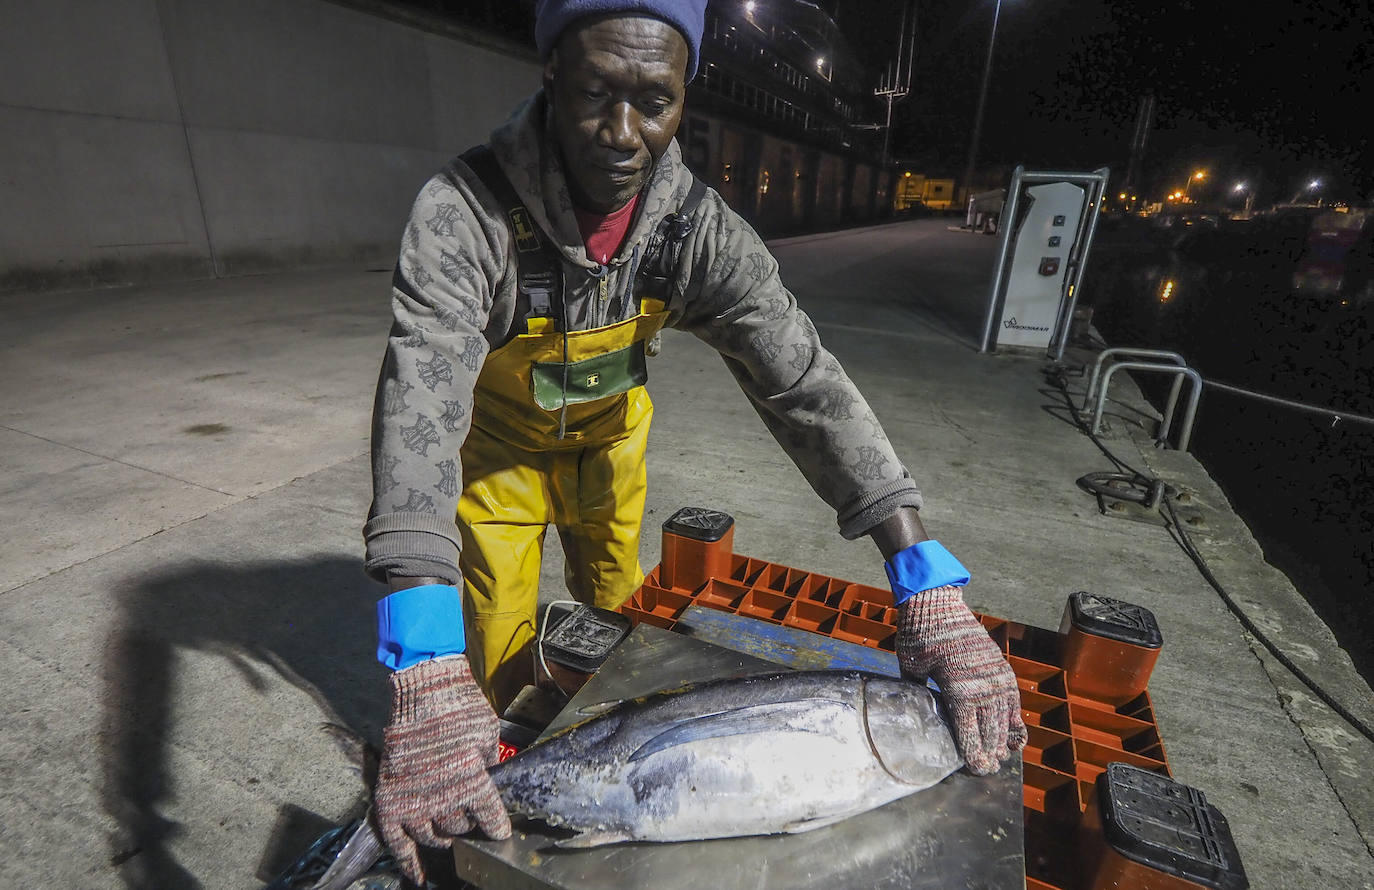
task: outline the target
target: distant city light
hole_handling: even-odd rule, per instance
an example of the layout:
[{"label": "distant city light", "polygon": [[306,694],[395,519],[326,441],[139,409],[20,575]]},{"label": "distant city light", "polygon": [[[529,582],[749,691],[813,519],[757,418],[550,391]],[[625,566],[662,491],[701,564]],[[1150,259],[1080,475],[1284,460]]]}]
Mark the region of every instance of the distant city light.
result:
[{"label": "distant city light", "polygon": [[755,0],[747,0],[744,5],[746,13],[752,14],[755,10],[756,6]]},{"label": "distant city light", "polygon": [[1159,298],[1159,303],[1166,303],[1170,301],[1173,295],[1175,288],[1175,281],[1166,278],[1162,286]]},{"label": "distant city light", "polygon": [[1247,184],[1243,182],[1238,182],[1233,187],[1233,192],[1239,192],[1247,190]]},{"label": "distant city light", "polygon": [[1314,190],[1320,187],[1321,183],[1319,179],[1313,179],[1308,185],[1308,189]]}]

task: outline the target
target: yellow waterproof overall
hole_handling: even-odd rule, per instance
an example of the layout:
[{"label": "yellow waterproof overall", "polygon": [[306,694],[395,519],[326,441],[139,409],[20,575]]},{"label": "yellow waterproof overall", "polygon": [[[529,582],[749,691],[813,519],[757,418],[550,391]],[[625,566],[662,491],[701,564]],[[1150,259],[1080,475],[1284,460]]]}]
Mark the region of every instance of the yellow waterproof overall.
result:
[{"label": "yellow waterproof overall", "polygon": [[533,676],[532,655],[542,551],[547,525],[556,525],[565,554],[567,587],[575,599],[608,609],[617,608],[644,580],[638,556],[646,487],[645,451],[653,408],[643,385],[630,385],[615,371],[635,349],[634,364],[642,369],[644,344],[662,328],[667,316],[658,300],[643,300],[638,316],[606,327],[562,334],[548,318],[528,318],[528,330],[488,355],[476,385],[472,428],[461,451],[464,486],[457,509],[469,658],[475,676],[499,712]]}]

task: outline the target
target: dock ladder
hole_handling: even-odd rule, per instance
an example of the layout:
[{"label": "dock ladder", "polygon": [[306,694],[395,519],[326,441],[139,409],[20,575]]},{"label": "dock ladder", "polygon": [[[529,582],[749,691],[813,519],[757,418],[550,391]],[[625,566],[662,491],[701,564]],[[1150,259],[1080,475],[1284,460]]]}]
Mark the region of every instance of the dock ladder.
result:
[{"label": "dock ladder", "polygon": [[[1200,373],[1188,366],[1184,358],[1176,352],[1125,347],[1112,347],[1102,351],[1095,361],[1084,398],[1083,410],[1093,407],[1091,432],[1095,435],[1100,433],[1111,376],[1119,370],[1171,373],[1174,378],[1156,441],[1160,445],[1167,446],[1184,380],[1190,381],[1191,385],[1179,437],[1178,450],[1187,451],[1192,433],[1203,382]],[[1132,360],[1120,361],[1118,357]]]}]

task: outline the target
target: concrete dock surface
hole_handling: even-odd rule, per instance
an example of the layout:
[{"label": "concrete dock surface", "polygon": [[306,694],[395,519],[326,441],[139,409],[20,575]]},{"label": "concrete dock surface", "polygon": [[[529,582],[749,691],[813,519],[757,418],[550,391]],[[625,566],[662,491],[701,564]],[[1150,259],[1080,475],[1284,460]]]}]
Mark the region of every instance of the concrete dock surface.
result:
[{"label": "concrete dock surface", "polygon": [[[379,740],[386,709],[384,669],[375,662],[374,603],[384,591],[361,573],[362,527],[370,498],[368,415],[389,321],[389,269],[317,271],[110,290],[0,295],[6,335],[0,343],[0,503],[7,522],[0,562],[0,665],[8,692],[0,734],[0,885],[18,887],[240,888],[261,886],[326,829],[357,814],[366,801],[356,748]],[[944,220],[919,220],[771,242],[786,281],[872,406],[925,495],[927,528],[972,570],[966,599],[979,612],[1057,629],[1068,593],[1083,589],[1150,608],[1166,640],[1149,688],[1174,777],[1203,791],[1230,821],[1252,888],[1374,888],[1374,748],[1249,636],[1153,512],[1136,508],[1103,512],[1074,480],[1113,465],[1077,427],[1042,355],[976,352],[996,239],[948,231]],[[712,506],[736,517],[735,552],[883,587],[883,562],[871,542],[842,540],[831,514],[771,439],[718,358],[691,337],[669,331],[648,384],[656,403],[642,563],[657,564],[660,522],[682,505]],[[1150,445],[1156,415],[1118,374],[1104,441],[1120,458],[1189,492],[1190,535],[1234,600],[1280,649],[1366,724],[1374,723],[1374,698],[1326,627],[1262,553],[1217,486],[1192,456]],[[564,595],[556,534],[548,536],[543,597]],[[1081,405],[1086,379],[1070,372],[1066,385]],[[1065,358],[1080,365],[1093,352],[1075,347]]]}]

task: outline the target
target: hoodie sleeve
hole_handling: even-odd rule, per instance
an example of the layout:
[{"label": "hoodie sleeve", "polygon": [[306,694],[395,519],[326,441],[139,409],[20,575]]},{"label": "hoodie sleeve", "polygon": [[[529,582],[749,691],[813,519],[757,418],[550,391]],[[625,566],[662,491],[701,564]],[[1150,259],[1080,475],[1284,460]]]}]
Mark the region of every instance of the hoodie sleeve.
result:
[{"label": "hoodie sleeve", "polygon": [[680,280],[687,280],[675,323],[717,350],[768,429],[820,497],[835,510],[841,534],[852,539],[862,535],[904,506],[921,508],[921,495],[907,470],[898,459],[878,419],[835,357],[821,345],[816,329],[780,280],[777,264],[755,231],[712,190],[702,203],[695,232],[684,253]]},{"label": "hoodie sleeve", "polygon": [[393,320],[379,378],[373,412],[372,441],[373,500],[365,528],[367,573],[381,581],[388,575],[433,576],[458,584],[457,558],[461,544],[454,516],[462,483],[459,450],[470,429],[475,381],[490,347],[484,333],[505,264],[504,232],[489,219],[467,181],[451,166],[421,188],[406,226],[391,292]]}]

